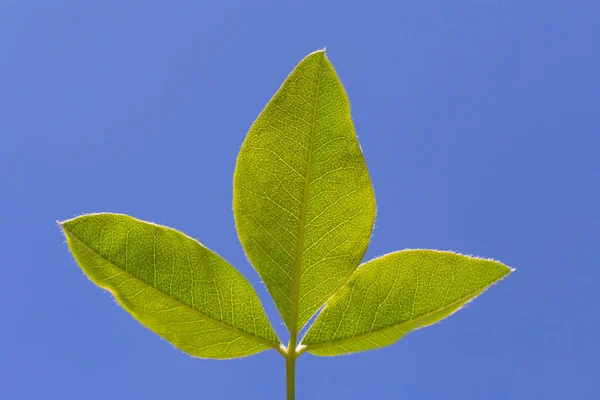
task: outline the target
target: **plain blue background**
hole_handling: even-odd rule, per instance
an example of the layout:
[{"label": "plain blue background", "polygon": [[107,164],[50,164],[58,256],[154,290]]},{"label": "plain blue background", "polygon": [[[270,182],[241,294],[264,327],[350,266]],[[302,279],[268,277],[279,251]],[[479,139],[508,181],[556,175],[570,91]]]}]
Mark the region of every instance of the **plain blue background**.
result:
[{"label": "plain blue background", "polygon": [[257,290],[281,338],[287,338],[282,322],[258,277],[246,259],[237,238],[231,210],[232,177],[236,155],[250,125],[293,67],[308,53],[325,46],[350,96],[356,128],[370,169],[378,201],[378,217],[367,259],[403,248],[437,248],[496,258],[518,270],[447,321],[409,335],[388,349],[335,358],[300,358],[298,399],[599,399],[598,299],[600,226],[600,3],[596,1],[391,1],[387,2],[145,1],[34,1],[0,0],[0,248],[1,260],[0,399],[283,399],[284,390],[283,360],[273,351],[235,361],[194,360],[141,326],[84,276],[70,255],[55,221],[90,212],[120,212],[180,229],[221,254],[245,274]]}]

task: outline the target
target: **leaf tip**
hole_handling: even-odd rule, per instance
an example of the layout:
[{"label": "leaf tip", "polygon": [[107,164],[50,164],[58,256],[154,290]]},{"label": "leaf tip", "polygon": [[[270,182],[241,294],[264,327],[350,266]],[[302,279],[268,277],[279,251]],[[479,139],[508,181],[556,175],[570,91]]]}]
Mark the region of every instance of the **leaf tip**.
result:
[{"label": "leaf tip", "polygon": [[58,220],[56,220],[56,223],[60,229],[62,233],[66,236],[67,234],[67,229],[66,225],[68,221],[66,220],[62,221]]},{"label": "leaf tip", "polygon": [[323,49],[319,49],[309,54],[306,58],[315,57],[319,57],[326,58],[326,47],[321,48]]}]

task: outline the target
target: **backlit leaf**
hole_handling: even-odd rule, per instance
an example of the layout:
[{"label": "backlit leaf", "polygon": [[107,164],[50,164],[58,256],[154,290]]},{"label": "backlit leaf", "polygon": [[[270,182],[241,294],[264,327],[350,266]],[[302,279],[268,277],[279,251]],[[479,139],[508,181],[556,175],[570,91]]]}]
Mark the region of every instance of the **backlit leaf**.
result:
[{"label": "backlit leaf", "polygon": [[243,276],[222,258],[193,239],[175,230],[138,220],[124,215],[112,214],[93,214],[79,217],[61,223],[69,246],[78,264],[94,283],[112,293],[122,307],[141,323],[179,348],[195,357],[214,358],[231,358],[247,356],[271,348],[279,348],[279,342],[252,287]]},{"label": "backlit leaf", "polygon": [[287,326],[293,331],[300,329],[328,298],[342,286],[359,264],[367,248],[375,216],[375,201],[370,179],[354,130],[346,93],[324,51],[316,51],[300,62],[251,127],[239,154],[234,177],[234,215],[240,240],[250,260],[261,276],[273,298]]},{"label": "backlit leaf", "polygon": [[303,339],[301,348],[315,355],[330,356],[379,348],[392,344],[410,331],[433,324],[455,312],[490,286],[511,272],[509,268],[499,262],[432,250],[406,250],[386,255],[361,265],[343,288],[331,298]]}]

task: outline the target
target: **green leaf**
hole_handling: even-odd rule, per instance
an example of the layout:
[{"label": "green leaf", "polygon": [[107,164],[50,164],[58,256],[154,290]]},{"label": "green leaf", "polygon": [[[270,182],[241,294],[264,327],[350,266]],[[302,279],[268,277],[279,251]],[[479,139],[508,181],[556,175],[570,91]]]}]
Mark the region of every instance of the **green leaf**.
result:
[{"label": "green leaf", "polygon": [[392,344],[410,331],[433,324],[450,315],[481,293],[491,285],[510,273],[511,269],[499,262],[465,256],[453,253],[430,250],[406,250],[386,255],[361,265],[343,288],[331,298],[304,338],[299,349],[321,356],[331,356],[379,348]]},{"label": "green leaf", "polygon": [[193,239],[175,230],[138,220],[128,216],[116,214],[93,214],[79,217],[61,223],[69,246],[77,262],[93,282],[112,293],[122,307],[141,323],[182,350],[196,357],[225,359],[251,355],[270,348],[278,349],[280,344],[251,285],[243,276],[222,258]]},{"label": "green leaf", "polygon": [[239,154],[234,177],[234,215],[240,240],[250,260],[261,276],[273,298],[283,319],[294,335],[309,319],[347,280],[359,264],[366,250],[375,218],[375,198],[363,155],[355,134],[346,93],[324,51],[318,51],[306,57],[289,76],[250,129]]}]

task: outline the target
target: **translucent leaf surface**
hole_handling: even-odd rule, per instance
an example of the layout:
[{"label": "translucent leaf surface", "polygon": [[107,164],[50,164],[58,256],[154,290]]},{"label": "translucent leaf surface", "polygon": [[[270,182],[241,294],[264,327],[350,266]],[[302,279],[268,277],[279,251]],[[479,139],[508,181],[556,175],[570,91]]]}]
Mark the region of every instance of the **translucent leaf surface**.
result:
[{"label": "translucent leaf surface", "polygon": [[354,130],[347,96],[331,64],[322,50],[308,55],[294,70],[251,127],[239,154],[234,179],[234,215],[240,240],[250,260],[261,276],[273,298],[287,326],[293,331],[300,329],[328,298],[342,286],[359,264],[367,247],[375,216],[375,199],[369,175]]},{"label": "translucent leaf surface", "polygon": [[490,286],[511,272],[509,268],[499,262],[432,250],[406,250],[386,255],[361,265],[343,288],[331,298],[302,341],[303,350],[316,355],[331,356],[379,348],[392,344],[412,330],[433,324],[455,312]]},{"label": "translucent leaf surface", "polygon": [[244,277],[222,258],[193,239],[175,230],[138,220],[124,215],[112,214],[91,214],[60,223],[67,237],[68,244],[78,264],[94,283],[112,293],[122,307],[141,323],[187,353],[197,357],[214,358],[231,358],[247,356],[271,348],[279,348],[279,342],[252,287]]}]

